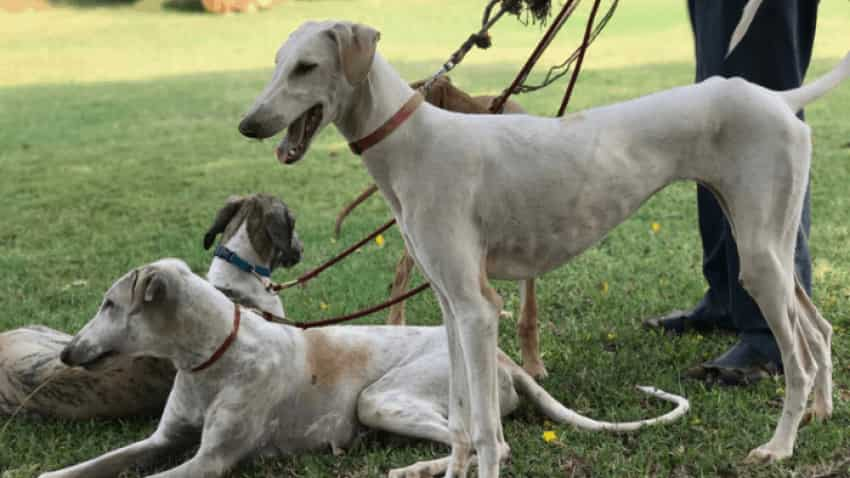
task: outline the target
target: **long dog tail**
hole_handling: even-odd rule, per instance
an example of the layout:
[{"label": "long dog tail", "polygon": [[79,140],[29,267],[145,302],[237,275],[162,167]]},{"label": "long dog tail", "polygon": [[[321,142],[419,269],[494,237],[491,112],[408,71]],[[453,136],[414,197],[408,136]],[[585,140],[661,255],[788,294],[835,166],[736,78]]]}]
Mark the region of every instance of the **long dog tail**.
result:
[{"label": "long dog tail", "polygon": [[777,92],[795,113],[799,111],[808,104],[816,100],[840,84],[850,76],[850,52],[842,61],[828,73],[814,81],[795,89]]},{"label": "long dog tail", "polygon": [[527,373],[520,367],[512,361],[508,361],[515,385],[520,393],[528,399],[550,419],[556,422],[571,425],[581,429],[596,431],[605,431],[624,432],[633,431],[647,426],[672,422],[681,417],[689,410],[689,402],[686,398],[659,390],[653,387],[637,386],[640,391],[660,399],[676,403],[676,408],[665,414],[654,418],[625,422],[613,422],[599,421],[582,415],[568,408],[554,398]]}]

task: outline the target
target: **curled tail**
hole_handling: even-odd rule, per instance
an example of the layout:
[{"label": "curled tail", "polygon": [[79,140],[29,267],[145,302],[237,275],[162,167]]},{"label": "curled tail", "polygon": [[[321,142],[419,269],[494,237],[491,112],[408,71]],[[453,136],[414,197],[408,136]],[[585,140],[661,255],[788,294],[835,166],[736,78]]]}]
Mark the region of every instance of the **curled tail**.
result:
[{"label": "curled tail", "polygon": [[837,86],[850,76],[850,53],[848,53],[842,61],[828,73],[814,81],[795,89],[777,92],[795,113],[799,111],[806,105],[816,100]]},{"label": "curled tail", "polygon": [[633,431],[646,426],[671,422],[683,416],[689,409],[689,402],[686,398],[659,390],[653,387],[637,386],[639,390],[660,399],[669,401],[677,404],[675,409],[663,415],[649,419],[626,422],[614,422],[598,421],[582,415],[568,408],[555,399],[518,365],[511,363],[511,373],[517,390],[526,397],[550,419],[556,422],[571,425],[581,429],[596,431],[609,431],[622,432]]}]

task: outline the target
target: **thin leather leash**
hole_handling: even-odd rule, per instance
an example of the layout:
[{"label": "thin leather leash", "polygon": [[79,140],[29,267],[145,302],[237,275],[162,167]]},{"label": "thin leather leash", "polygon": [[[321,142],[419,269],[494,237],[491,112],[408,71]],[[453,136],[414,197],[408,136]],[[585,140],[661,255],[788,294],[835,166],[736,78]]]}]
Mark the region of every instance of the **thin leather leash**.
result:
[{"label": "thin leather leash", "polygon": [[361,240],[346,249],[321,265],[303,274],[296,279],[282,283],[276,283],[269,281],[265,281],[267,290],[274,292],[278,292],[298,285],[303,285],[316,277],[324,271],[348,256],[366,244],[391,227],[396,223],[396,219],[392,219]]},{"label": "thin leather leash", "polygon": [[430,284],[426,282],[400,295],[379,304],[346,315],[310,322],[299,322],[290,320],[260,309],[252,309],[267,321],[304,329],[328,326],[337,324],[357,319],[385,309],[405,300],[421,292],[430,287]]}]

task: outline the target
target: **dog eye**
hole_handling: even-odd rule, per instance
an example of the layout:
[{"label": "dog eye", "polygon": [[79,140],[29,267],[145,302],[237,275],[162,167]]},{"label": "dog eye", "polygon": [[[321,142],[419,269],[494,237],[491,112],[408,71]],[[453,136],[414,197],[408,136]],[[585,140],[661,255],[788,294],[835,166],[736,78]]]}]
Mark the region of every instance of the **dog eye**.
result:
[{"label": "dog eye", "polygon": [[110,299],[106,299],[101,307],[105,310],[110,308],[114,306],[114,302]]},{"label": "dog eye", "polygon": [[304,75],[310,72],[315,69],[318,65],[317,63],[303,62],[299,62],[295,67],[293,71],[294,75]]}]

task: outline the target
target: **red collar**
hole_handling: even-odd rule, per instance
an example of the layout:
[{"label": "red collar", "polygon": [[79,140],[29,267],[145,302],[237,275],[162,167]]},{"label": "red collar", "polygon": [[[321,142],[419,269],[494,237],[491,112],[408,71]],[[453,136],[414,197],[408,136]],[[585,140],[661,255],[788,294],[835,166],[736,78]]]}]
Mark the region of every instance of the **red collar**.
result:
[{"label": "red collar", "polygon": [[241,310],[239,305],[234,304],[234,311],[233,328],[230,334],[209,359],[200,365],[192,369],[191,372],[199,372],[211,366],[224,354],[235,339],[238,333],[241,320]]},{"label": "red collar", "polygon": [[350,149],[355,155],[359,155],[369,148],[383,140],[406,121],[421,104],[424,98],[417,90],[404,105],[390,118],[382,125],[369,135],[349,144]]}]

